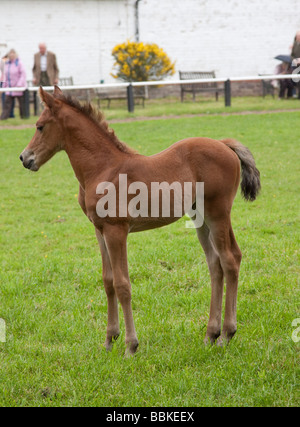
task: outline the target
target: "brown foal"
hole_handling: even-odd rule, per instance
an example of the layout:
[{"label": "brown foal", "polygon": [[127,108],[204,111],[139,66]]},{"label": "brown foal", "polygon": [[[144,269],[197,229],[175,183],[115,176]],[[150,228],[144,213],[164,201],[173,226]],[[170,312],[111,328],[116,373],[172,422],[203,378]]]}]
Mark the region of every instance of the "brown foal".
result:
[{"label": "brown foal", "polygon": [[[120,141],[108,126],[101,113],[96,111],[88,104],[83,106],[75,99],[66,96],[56,86],[53,96],[40,88],[40,95],[45,107],[36,125],[36,131],[31,141],[20,157],[25,167],[35,172],[58,151],[65,150],[79,182],[79,204],[95,228],[101,252],[103,281],[108,300],[108,321],[105,345],[108,351],[119,334],[118,300],[122,307],[125,321],[127,353],[134,354],[138,345],[131,304],[131,287],[128,270],[127,253],[127,233],[160,227],[178,220],[179,216],[176,212],[175,191],[170,191],[168,215],[163,214],[162,208],[152,210],[154,201],[153,183],[175,184],[182,188],[189,182],[191,192],[180,199],[183,214],[193,207],[194,217],[202,210],[196,204],[196,183],[204,183],[204,217],[202,222],[195,225],[198,238],[204,250],[211,278],[211,300],[210,313],[205,341],[214,343],[219,336],[218,344],[230,341],[237,329],[236,314],[239,269],[242,257],[231,226],[230,212],[240,181],[240,171],[242,167],[242,177],[241,188],[244,199],[254,201],[260,189],[260,178],[253,157],[248,149],[235,140],[218,141],[206,138],[191,138],[180,141],[158,154],[148,157],[138,154]],[[224,278],[226,282],[225,316],[221,335],[222,305]],[[147,195],[145,206],[142,214],[142,193]],[[125,184],[120,185],[120,177],[126,177]],[[134,200],[134,188],[140,192]],[[162,202],[162,191],[156,203]],[[121,206],[121,200],[126,200],[126,206]],[[107,195],[115,195],[115,200]],[[188,194],[192,198],[188,204]]]}]

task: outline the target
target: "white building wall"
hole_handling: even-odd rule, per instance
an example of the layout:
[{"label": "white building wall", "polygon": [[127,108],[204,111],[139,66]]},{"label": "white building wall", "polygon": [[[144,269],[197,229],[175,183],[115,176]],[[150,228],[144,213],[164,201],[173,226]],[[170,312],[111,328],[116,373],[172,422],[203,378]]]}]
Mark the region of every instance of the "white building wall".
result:
[{"label": "white building wall", "polygon": [[[277,62],[272,58],[278,54],[287,54],[296,31],[300,29],[300,0],[141,0],[139,4],[140,18],[140,39],[145,42],[155,42],[165,49],[171,58],[176,61],[176,70],[215,70],[218,76],[254,75],[260,73],[272,73]],[[116,44],[135,37],[135,0],[0,0],[0,54],[13,47],[17,50],[27,69],[28,79],[32,77],[31,73],[33,58],[39,42],[45,41],[49,49],[56,53],[61,76],[66,77],[72,75],[76,84],[107,82],[114,81],[110,74],[113,63],[111,51]],[[6,44],[7,48],[1,47],[2,42]]]},{"label": "white building wall", "polygon": [[[39,42],[45,42],[50,50],[56,54],[61,77],[73,76],[75,84],[98,83],[102,80],[114,80],[109,76],[114,62],[110,52],[116,44],[134,36],[134,0],[0,0],[0,54],[4,55],[9,48],[15,48],[26,67],[28,80],[32,78],[33,55],[38,51]],[[1,47],[4,42],[8,48]]]},{"label": "white building wall", "polygon": [[278,62],[273,59],[277,54],[289,54],[296,31],[300,29],[300,0],[160,0],[142,0],[140,4],[141,14],[141,39],[159,43],[176,62],[176,70],[215,70],[219,77],[254,75],[261,73],[272,73]]}]

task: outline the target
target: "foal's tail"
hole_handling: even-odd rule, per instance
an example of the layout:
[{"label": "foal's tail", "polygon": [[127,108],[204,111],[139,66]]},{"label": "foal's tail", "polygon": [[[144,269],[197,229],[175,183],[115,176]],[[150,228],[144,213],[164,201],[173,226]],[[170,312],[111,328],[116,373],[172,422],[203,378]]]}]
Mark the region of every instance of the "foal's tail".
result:
[{"label": "foal's tail", "polygon": [[242,169],[242,173],[241,190],[244,198],[249,201],[254,201],[256,198],[261,188],[260,177],[260,173],[256,167],[255,161],[253,156],[248,148],[247,148],[239,142],[231,139],[225,139],[220,141],[230,148],[236,153],[240,160]]}]

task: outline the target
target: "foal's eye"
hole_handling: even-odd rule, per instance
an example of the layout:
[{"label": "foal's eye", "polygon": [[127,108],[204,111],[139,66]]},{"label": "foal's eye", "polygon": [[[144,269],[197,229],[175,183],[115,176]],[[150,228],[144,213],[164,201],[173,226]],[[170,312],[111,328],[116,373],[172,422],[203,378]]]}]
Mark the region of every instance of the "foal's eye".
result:
[{"label": "foal's eye", "polygon": [[37,130],[41,132],[42,132],[42,131],[44,127],[45,126],[37,126]]}]

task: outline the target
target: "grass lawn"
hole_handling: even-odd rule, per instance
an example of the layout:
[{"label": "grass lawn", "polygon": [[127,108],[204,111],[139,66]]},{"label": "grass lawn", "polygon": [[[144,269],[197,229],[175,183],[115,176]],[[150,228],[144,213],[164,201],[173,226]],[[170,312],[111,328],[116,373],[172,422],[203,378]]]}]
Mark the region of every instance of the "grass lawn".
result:
[{"label": "grass lawn", "polygon": [[[221,97],[217,103],[214,98],[205,98],[198,96],[196,102],[193,102],[192,98],[187,98],[182,104],[176,97],[169,97],[162,99],[150,99],[146,101],[144,109],[141,105],[136,104],[134,114],[127,111],[127,100],[113,100],[109,109],[107,107],[106,102],[101,103],[101,108],[104,112],[107,119],[112,120],[134,119],[167,116],[202,115],[228,114],[232,113],[265,111],[284,110],[288,111],[298,109],[300,113],[300,101],[297,99],[281,100],[277,98],[268,97],[264,98],[260,97],[240,97],[232,98],[232,107],[225,107],[223,97]],[[0,127],[6,127],[35,124],[38,118],[32,115],[28,120],[20,120],[17,108],[15,110],[16,118],[5,120],[0,122]]]},{"label": "grass lawn", "polygon": [[257,111],[288,110],[300,109],[300,101],[297,99],[281,100],[278,98],[274,99],[271,97],[261,98],[263,97],[236,97],[232,98],[232,103],[231,107],[225,107],[223,97],[221,97],[217,103],[214,98],[210,98],[197,97],[196,102],[193,102],[192,98],[187,98],[182,104],[177,98],[171,97],[161,99],[151,99],[146,101],[144,109],[141,105],[136,105],[134,113],[128,113],[126,101],[119,102],[113,100],[110,109],[104,108],[107,119],[131,118],[160,116],[193,115],[202,114],[206,115],[230,113],[237,113],[247,111],[253,112]]},{"label": "grass lawn", "polygon": [[246,204],[238,194],[232,213],[233,228],[243,253],[238,300],[238,332],[228,347],[204,346],[203,342],[209,313],[210,291],[209,278],[204,255],[193,230],[185,228],[184,219],[166,228],[129,236],[129,262],[133,291],[133,309],[140,346],[136,355],[129,359],[124,358],[124,321],[121,313],[121,335],[112,352],[107,354],[102,346],[106,330],[106,296],[102,285],[100,257],[92,226],[82,213],[77,202],[78,185],[65,153],[59,153],[35,175],[22,167],[18,157],[33,135],[33,130],[0,130],[1,204],[1,231],[0,314],[6,325],[6,342],[0,342],[0,406],[295,406],[299,405],[299,344],[291,339],[296,328],[291,322],[300,317],[299,308],[299,127],[300,113],[286,113],[238,116],[214,116],[120,123],[113,126],[119,138],[146,155],[160,151],[175,141],[188,136],[234,137],[249,147],[255,156],[262,180],[262,193],[256,202]]}]

